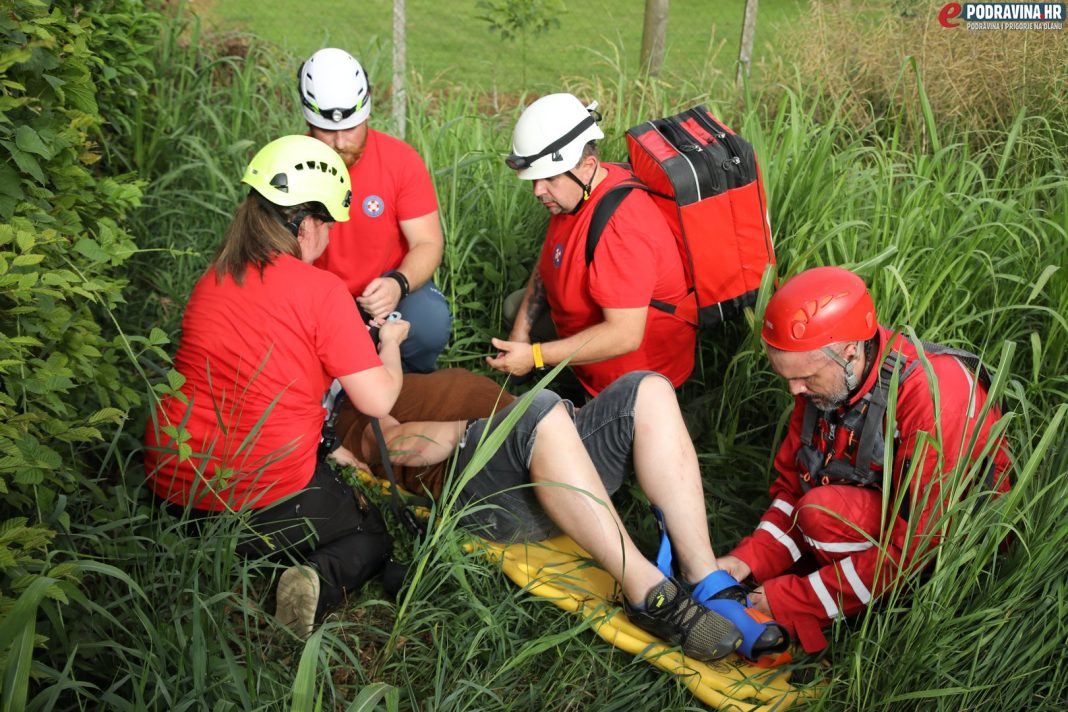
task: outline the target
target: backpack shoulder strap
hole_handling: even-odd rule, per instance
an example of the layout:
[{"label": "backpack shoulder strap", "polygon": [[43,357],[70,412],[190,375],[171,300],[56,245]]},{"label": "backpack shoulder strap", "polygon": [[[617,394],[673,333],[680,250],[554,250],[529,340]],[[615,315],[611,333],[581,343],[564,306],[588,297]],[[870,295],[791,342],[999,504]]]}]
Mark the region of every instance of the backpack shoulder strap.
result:
[{"label": "backpack shoulder strap", "polygon": [[[879,376],[870,394],[870,399],[858,445],[854,471],[856,477],[869,480],[872,478],[871,469],[873,453],[873,446],[877,436],[885,426],[883,420],[888,404],[888,399],[891,383],[895,370],[899,370],[898,382],[903,384],[916,365],[916,361],[904,365],[905,357],[898,352],[891,352],[881,364]],[[905,366],[899,369],[899,363]]]},{"label": "backpack shoulder strap", "polygon": [[596,248],[605,227],[617,208],[633,189],[649,190],[632,172],[630,177],[608,190],[595,207],[587,233],[585,260],[587,268],[592,262]]},{"label": "backpack shoulder strap", "polygon": [[813,439],[819,414],[818,409],[810,402],[806,402],[800,434],[800,439],[802,446],[811,447],[813,443]]},{"label": "backpack shoulder strap", "polygon": [[954,357],[979,377],[981,383],[987,390],[991,387],[993,379],[992,375],[979,356],[969,351],[932,342],[920,341],[923,350],[930,355],[948,355]]}]

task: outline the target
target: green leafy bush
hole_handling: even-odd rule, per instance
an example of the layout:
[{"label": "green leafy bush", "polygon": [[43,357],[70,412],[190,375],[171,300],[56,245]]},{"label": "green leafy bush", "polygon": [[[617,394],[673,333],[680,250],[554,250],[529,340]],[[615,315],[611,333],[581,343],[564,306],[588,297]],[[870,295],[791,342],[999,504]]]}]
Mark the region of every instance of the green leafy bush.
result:
[{"label": "green leafy bush", "polygon": [[0,401],[0,609],[0,651],[5,651],[5,708],[26,694],[35,635],[36,608],[43,598],[66,603],[70,592],[60,582],[77,577],[78,565],[52,561],[47,550],[57,531],[68,530],[67,497],[105,467],[99,449],[125,420],[127,411],[140,403],[139,391],[130,384],[127,340],[110,323],[110,312],[123,301],[122,265],[135,250],[134,241],[122,226],[127,212],[139,204],[143,186],[130,176],[106,176],[97,164],[101,156],[97,140],[110,102],[136,82],[134,59],[155,41],[151,16],[136,2],[45,3],[34,0],[15,0],[0,13]]}]

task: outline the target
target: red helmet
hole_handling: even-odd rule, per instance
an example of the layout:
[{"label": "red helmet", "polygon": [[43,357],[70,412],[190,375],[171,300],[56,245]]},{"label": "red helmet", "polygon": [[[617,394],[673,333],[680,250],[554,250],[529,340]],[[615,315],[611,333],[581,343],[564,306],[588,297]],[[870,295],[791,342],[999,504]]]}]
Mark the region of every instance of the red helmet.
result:
[{"label": "red helmet", "polygon": [[876,333],[877,325],[875,309],[870,295],[862,279],[848,270],[837,267],[819,267],[802,272],[789,280],[770,298],[765,312],[762,333],[763,340],[770,345],[784,351],[800,352],[816,350],[836,342],[868,340]]}]

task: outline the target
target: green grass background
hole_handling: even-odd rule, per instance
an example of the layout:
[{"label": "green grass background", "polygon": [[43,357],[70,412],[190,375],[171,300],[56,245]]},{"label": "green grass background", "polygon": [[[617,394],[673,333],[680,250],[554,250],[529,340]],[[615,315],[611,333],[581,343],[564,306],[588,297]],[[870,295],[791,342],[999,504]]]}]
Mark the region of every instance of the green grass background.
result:
[{"label": "green grass background", "polygon": [[[210,26],[220,29],[243,29],[303,57],[324,46],[337,46],[353,52],[366,65],[373,81],[388,82],[391,75],[392,3],[388,0],[323,0],[305,5],[277,0],[218,0],[194,7]],[[432,0],[407,0],[408,67],[426,78],[508,93],[523,90],[523,62],[519,41],[504,41],[490,32],[474,0],[439,2]],[[526,58],[526,91],[543,92],[560,86],[561,77],[615,77],[621,67],[631,74],[639,65],[644,9],[643,0],[591,0],[583,2],[568,0],[558,28],[529,40]],[[714,80],[717,73],[734,74],[746,0],[670,0],[663,77],[684,77],[697,83]],[[753,62],[773,57],[778,43],[788,42],[790,25],[802,15],[803,0],[763,0],[760,4]],[[617,47],[621,48],[620,67],[615,67]]]}]

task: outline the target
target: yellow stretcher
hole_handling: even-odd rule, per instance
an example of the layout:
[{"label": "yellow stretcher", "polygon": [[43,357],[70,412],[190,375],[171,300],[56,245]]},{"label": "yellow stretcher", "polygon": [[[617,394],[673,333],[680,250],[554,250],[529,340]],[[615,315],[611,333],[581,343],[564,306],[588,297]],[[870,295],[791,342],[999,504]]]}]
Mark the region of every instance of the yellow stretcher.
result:
[{"label": "yellow stretcher", "polygon": [[499,562],[504,573],[515,583],[534,595],[548,599],[560,607],[589,619],[592,627],[605,641],[625,651],[642,657],[657,667],[680,677],[694,696],[712,708],[736,710],[740,712],[782,710],[789,708],[811,693],[792,686],[786,670],[752,663],[736,654],[715,662],[703,663],[687,658],[676,648],[671,648],[629,622],[623,612],[614,602],[618,598],[616,582],[569,537],[562,535],[542,542],[506,545],[484,542],[480,544],[491,558]]},{"label": "yellow stretcher", "polygon": [[[570,537],[562,535],[540,542],[505,545],[480,539],[472,546],[500,565],[504,573],[517,585],[534,595],[551,601],[558,606],[590,620],[591,626],[606,642],[631,654],[639,655],[655,666],[680,677],[693,695],[711,708],[741,712],[770,712],[788,709],[813,694],[813,690],[797,688],[790,681],[790,672],[775,666],[789,660],[789,653],[753,664],[737,653],[721,660],[705,663],[690,659],[632,624],[615,602],[619,598],[616,582]],[[358,469],[356,477],[387,496],[390,484]],[[429,513],[423,508],[417,508],[416,515],[425,517]]]}]

